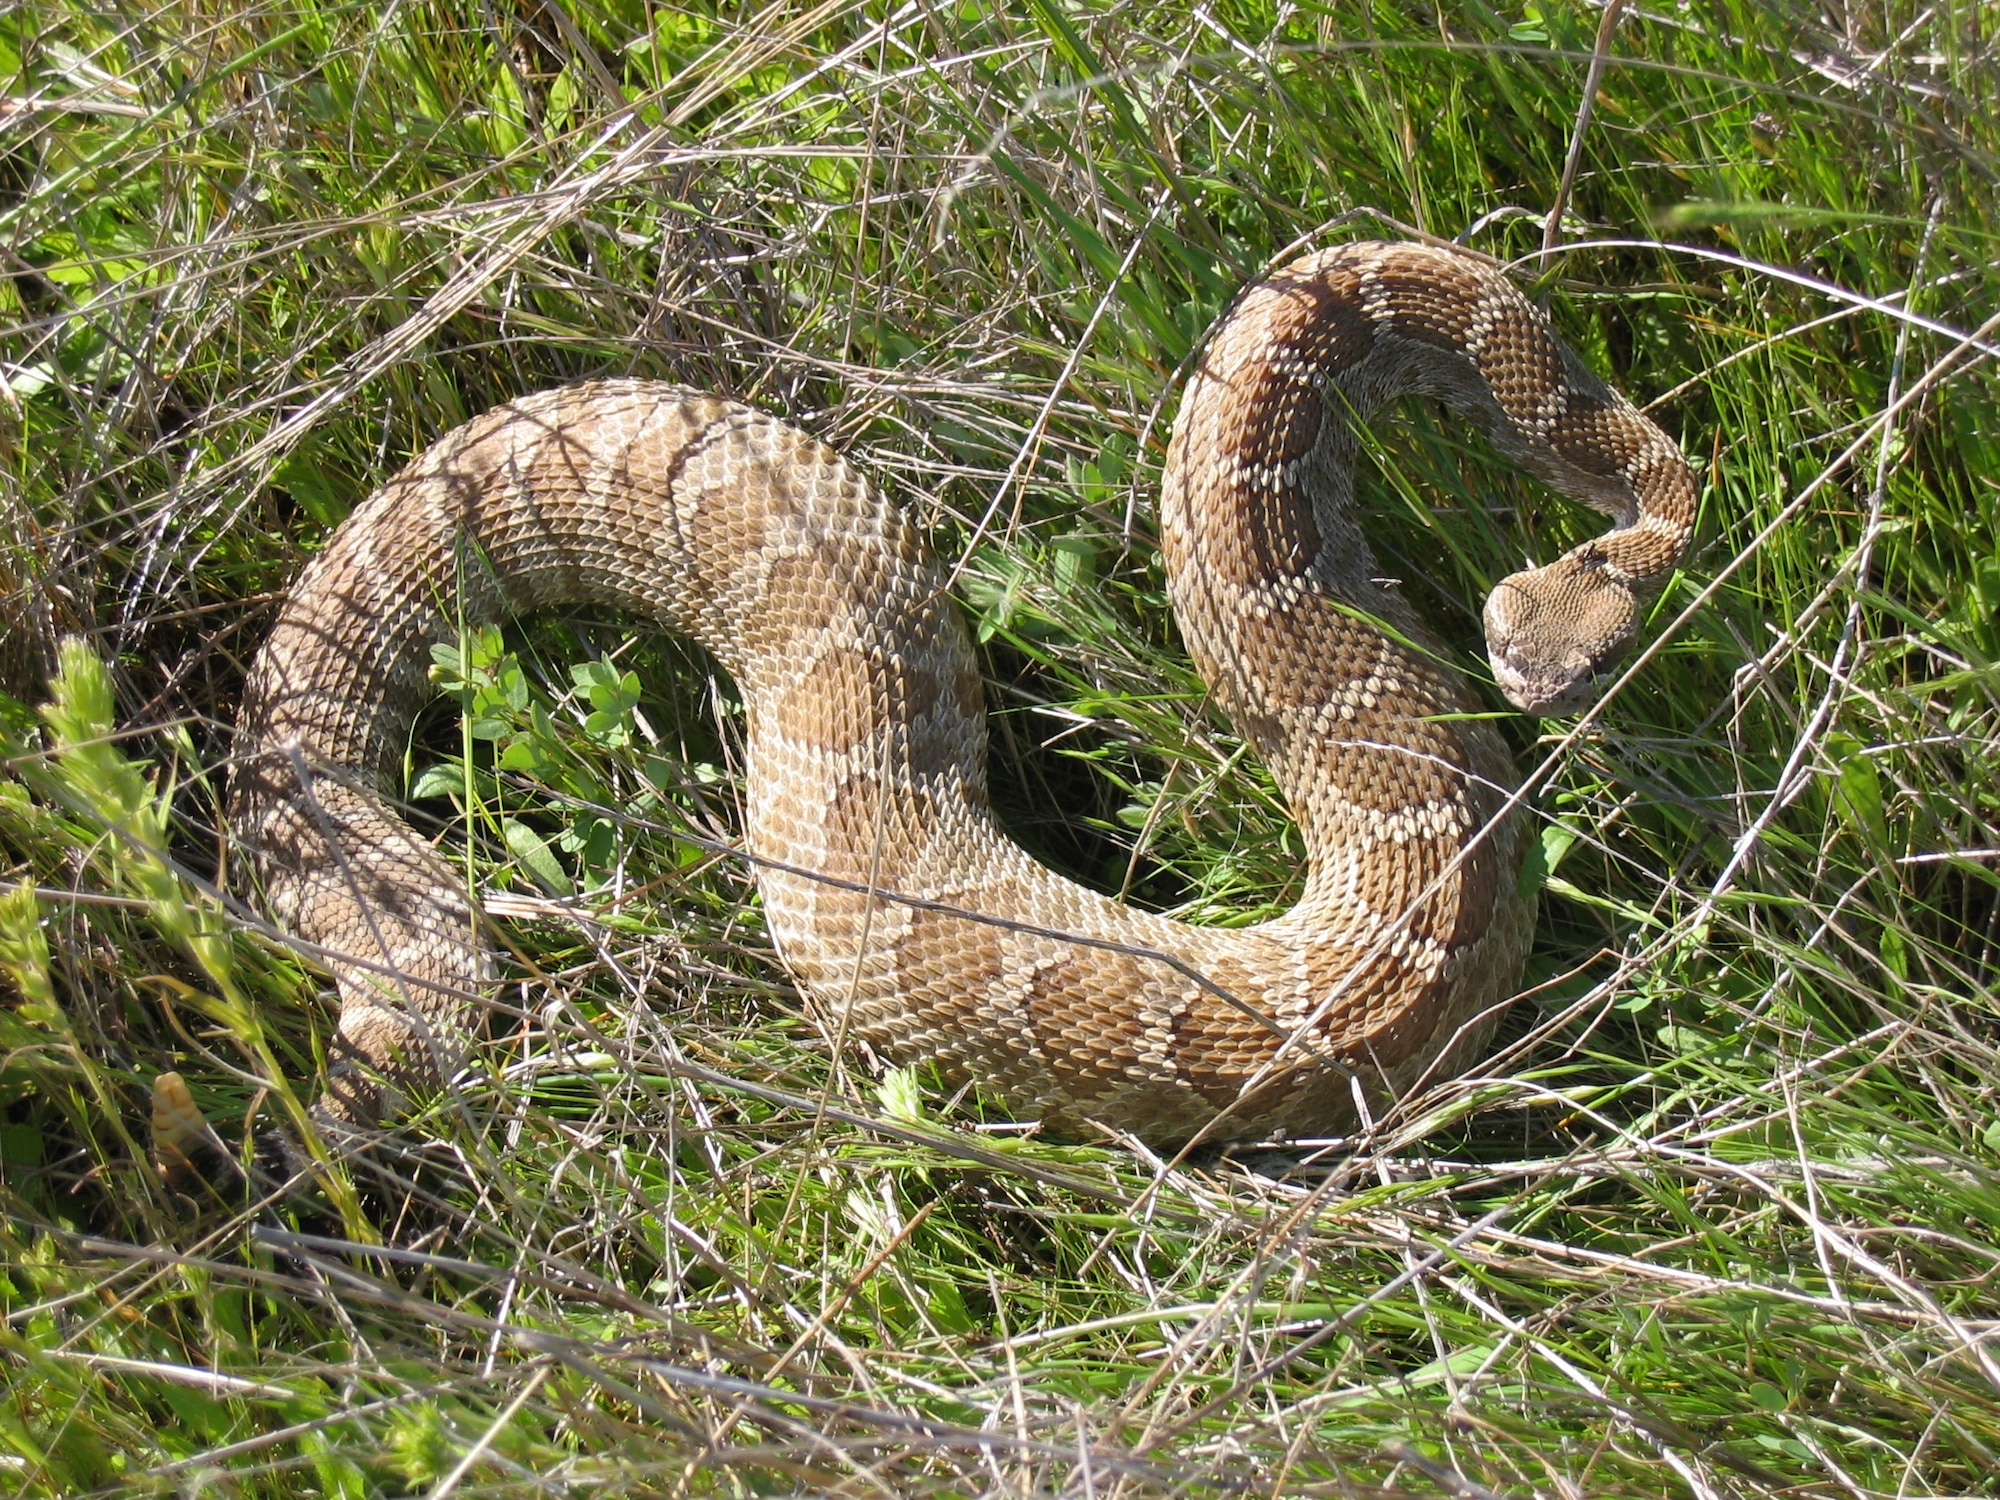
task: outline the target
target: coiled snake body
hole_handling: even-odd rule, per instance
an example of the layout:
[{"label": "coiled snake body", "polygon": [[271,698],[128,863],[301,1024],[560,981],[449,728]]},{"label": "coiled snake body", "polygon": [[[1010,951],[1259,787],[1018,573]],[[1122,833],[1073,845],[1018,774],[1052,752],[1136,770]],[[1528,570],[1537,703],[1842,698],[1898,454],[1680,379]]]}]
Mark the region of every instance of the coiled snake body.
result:
[{"label": "coiled snake body", "polygon": [[439,1080],[461,1061],[468,1014],[497,971],[459,880],[393,804],[411,719],[428,697],[429,646],[522,610],[587,601],[647,614],[705,644],[739,685],[748,717],[745,837],[779,954],[823,1013],[891,1059],[933,1062],[1067,1133],[1110,1126],[1158,1143],[1348,1129],[1358,1104],[1474,1056],[1520,971],[1533,911],[1520,886],[1523,822],[1504,812],[1516,773],[1478,703],[1377,568],[1351,514],[1352,417],[1405,390],[1434,393],[1473,418],[1509,458],[1620,523],[1603,537],[1499,585],[1485,612],[1497,680],[1521,707],[1549,712],[1575,703],[1628,644],[1641,607],[1682,554],[1693,512],[1694,482],[1672,441],[1580,365],[1505,278],[1467,255],[1410,245],[1352,245],[1304,258],[1247,291],[1215,330],[1185,395],[1168,460],[1159,520],[1177,620],[1195,661],[1289,798],[1311,862],[1300,900],[1284,917],[1245,929],[1202,929],[1129,908],[1047,871],[1004,835],[986,804],[983,693],[966,634],[913,527],[837,454],[796,430],[741,406],[667,385],[616,380],[530,395],[455,429],[357,508],[300,580],[249,677],[231,819],[280,921],[333,954],[342,1012],[325,1108],[334,1118],[373,1119],[402,1082]]}]

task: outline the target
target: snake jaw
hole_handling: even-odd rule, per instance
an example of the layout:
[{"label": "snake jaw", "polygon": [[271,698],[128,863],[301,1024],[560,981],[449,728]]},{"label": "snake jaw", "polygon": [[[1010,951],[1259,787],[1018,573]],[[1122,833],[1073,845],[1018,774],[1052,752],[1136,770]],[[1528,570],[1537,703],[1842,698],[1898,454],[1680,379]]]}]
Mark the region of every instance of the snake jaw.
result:
[{"label": "snake jaw", "polygon": [[1597,699],[1629,648],[1638,628],[1638,602],[1630,586],[1603,567],[1588,546],[1547,565],[1509,575],[1494,588],[1483,610],[1490,665],[1503,695],[1521,711],[1542,717],[1559,717],[1581,711]]}]

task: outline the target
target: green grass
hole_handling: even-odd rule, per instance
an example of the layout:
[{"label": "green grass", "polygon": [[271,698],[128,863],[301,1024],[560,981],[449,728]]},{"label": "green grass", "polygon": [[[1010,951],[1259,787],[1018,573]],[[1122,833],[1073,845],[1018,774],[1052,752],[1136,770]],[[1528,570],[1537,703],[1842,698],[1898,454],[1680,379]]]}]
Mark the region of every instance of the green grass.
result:
[{"label": "green grass", "polygon": [[[1988,6],[1632,9],[1614,39],[1556,258],[1532,260],[1570,144],[1597,13],[1556,0],[1502,13],[1425,4],[1113,5],[714,7],[245,0],[242,6],[27,0],[0,15],[0,910],[0,1469],[19,1494],[532,1494],[1942,1496],[2000,1491],[2000,283],[2000,37]],[[1231,293],[1296,242],[1396,233],[1401,224],[1522,257],[1574,343],[1677,434],[1706,480],[1697,549],[1654,613],[1652,655],[1583,732],[1509,718],[1552,856],[1528,983],[1492,1063],[1338,1147],[1179,1163],[980,1128],[991,1107],[829,1053],[772,956],[735,840],[735,700],[697,653],[596,618],[535,621],[456,664],[507,773],[432,776],[426,805],[505,917],[523,976],[460,1103],[420,1119],[421,1187],[241,1213],[169,1194],[144,1160],[150,1080],[178,1068],[229,1142],[309,1099],[328,1025],[316,975],[223,891],[218,799],[241,676],[284,588],[341,514],[432,435],[508,395],[587,375],[639,373],[722,390],[794,419],[859,458],[955,560],[991,684],[999,798],[1026,842],[1078,876],[1151,905],[1229,921],[1282,906],[1299,881],[1298,845],[1264,773],[1207,703],[1173,636],[1151,524],[1158,471],[1188,355]],[[1493,579],[1592,530],[1423,408],[1386,422],[1363,493],[1382,560],[1476,672],[1478,602]],[[441,717],[412,762],[451,764],[462,728]]]}]

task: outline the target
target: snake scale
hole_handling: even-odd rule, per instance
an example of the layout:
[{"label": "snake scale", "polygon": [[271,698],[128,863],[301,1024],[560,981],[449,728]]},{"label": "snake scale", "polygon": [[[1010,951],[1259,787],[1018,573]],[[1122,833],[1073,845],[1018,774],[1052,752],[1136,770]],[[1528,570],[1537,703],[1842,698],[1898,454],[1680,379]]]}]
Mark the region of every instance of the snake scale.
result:
[{"label": "snake scale", "polygon": [[1304,257],[1246,290],[1212,332],[1186,391],[1166,462],[1159,522],[1175,617],[1199,670],[1290,801],[1310,866],[1294,908],[1256,927],[1199,928],[1122,905],[1043,868],[1007,837],[987,806],[983,689],[964,627],[914,526],[850,465],[817,440],[744,406],[665,384],[619,379],[547,391],[501,406],[446,435],[356,509],[300,578],[248,677],[230,819],[276,919],[331,957],[341,1008],[322,1114],[336,1121],[372,1121],[458,1068],[498,966],[460,879],[395,806],[412,719],[429,697],[429,646],[520,612],[564,604],[608,604],[697,639],[735,679],[747,713],[744,838],[778,954],[829,1026],[900,1062],[930,1062],[1061,1133],[1129,1132],[1153,1144],[1349,1130],[1360,1106],[1475,1059],[1519,975],[1532,928],[1532,896],[1521,892],[1525,821],[1508,810],[1518,775],[1476,698],[1375,563],[1353,516],[1354,420],[1403,392],[1430,393],[1473,420],[1507,458],[1617,523],[1553,563],[1504,579],[1484,610],[1495,679],[1520,708],[1554,714],[1586,702],[1632,639],[1641,611],[1685,552],[1697,490],[1675,443],[1583,366],[1503,274],[1468,254],[1410,244],[1353,244]]}]

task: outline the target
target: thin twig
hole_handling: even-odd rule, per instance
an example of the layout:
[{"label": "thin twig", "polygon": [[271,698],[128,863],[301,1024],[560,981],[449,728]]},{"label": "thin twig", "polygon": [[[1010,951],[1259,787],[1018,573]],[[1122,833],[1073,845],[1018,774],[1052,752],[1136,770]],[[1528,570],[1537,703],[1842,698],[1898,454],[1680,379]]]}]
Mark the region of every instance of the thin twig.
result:
[{"label": "thin twig", "polygon": [[1560,227],[1580,166],[1584,141],[1592,120],[1595,98],[1607,63],[1610,46],[1619,19],[1629,0],[1608,0],[1600,21],[1563,173],[1544,227],[1542,249],[1545,255],[1555,250],[1560,242]]}]

